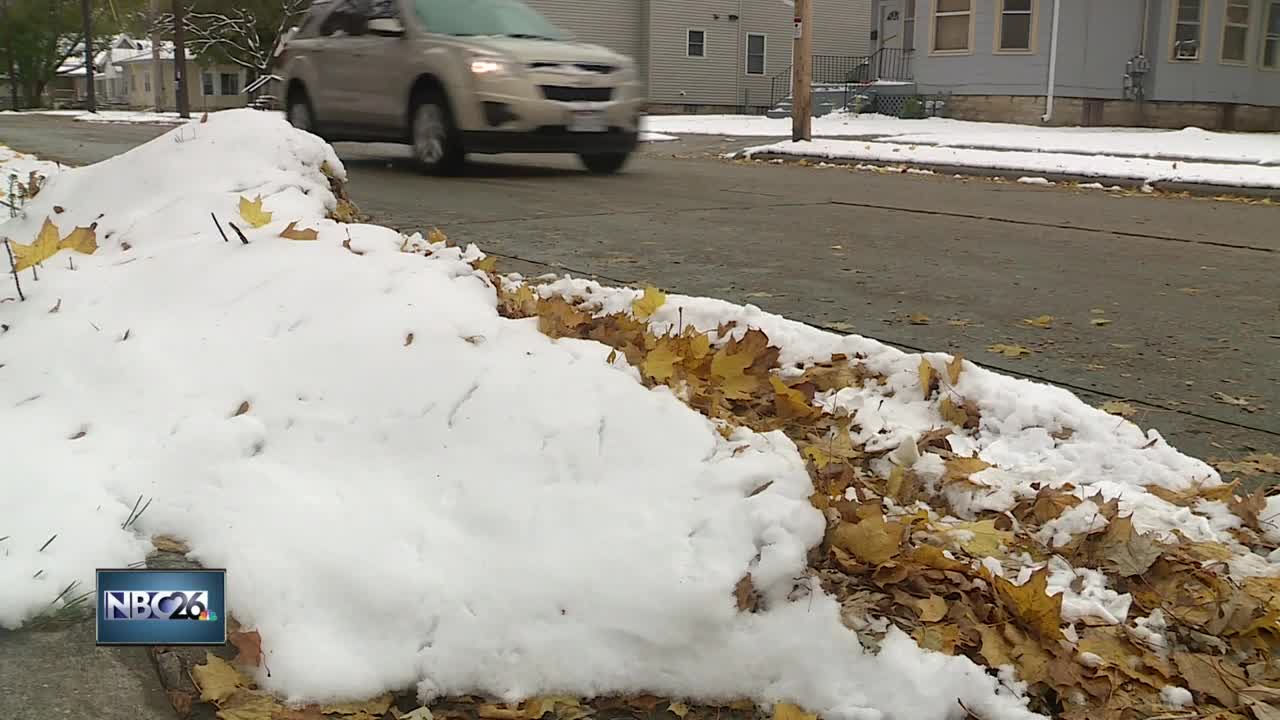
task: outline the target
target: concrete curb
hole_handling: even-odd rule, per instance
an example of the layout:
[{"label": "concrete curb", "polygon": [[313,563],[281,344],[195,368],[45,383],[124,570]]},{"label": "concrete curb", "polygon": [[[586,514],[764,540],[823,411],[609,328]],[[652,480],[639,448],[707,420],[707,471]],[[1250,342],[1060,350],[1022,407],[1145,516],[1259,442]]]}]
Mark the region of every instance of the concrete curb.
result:
[{"label": "concrete curb", "polygon": [[1024,177],[1042,177],[1053,182],[1064,183],[1097,183],[1136,189],[1148,184],[1157,190],[1165,192],[1186,192],[1196,196],[1213,197],[1225,195],[1255,199],[1269,199],[1280,202],[1280,188],[1256,188],[1167,181],[1148,182],[1129,178],[1114,178],[1056,173],[1050,173],[1028,170],[1021,171],[964,166],[917,163],[890,162],[841,158],[830,158],[814,155],[799,155],[772,153],[755,153],[748,156],[742,151],[732,154],[732,159],[772,160],[822,162],[845,166],[868,165],[879,167],[907,167],[932,171],[940,175],[957,175],[1014,180]]}]

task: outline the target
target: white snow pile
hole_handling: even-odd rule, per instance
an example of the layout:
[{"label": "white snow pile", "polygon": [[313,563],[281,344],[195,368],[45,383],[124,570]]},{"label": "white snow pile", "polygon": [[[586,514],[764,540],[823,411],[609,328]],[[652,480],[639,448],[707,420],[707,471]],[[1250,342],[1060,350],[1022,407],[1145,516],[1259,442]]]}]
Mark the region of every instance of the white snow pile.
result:
[{"label": "white snow pile", "polygon": [[1158,159],[1142,157],[1101,155],[1081,152],[1042,152],[1031,150],[999,150],[907,144],[891,139],[873,141],[826,139],[797,142],[782,142],[751,147],[736,154],[747,159],[756,155],[777,155],[813,158],[885,162],[1022,172],[1059,174],[1089,178],[1113,178],[1139,180],[1147,182],[1177,182],[1229,187],[1280,189],[1280,166],[1273,165]]},{"label": "white snow pile", "polygon": [[[9,203],[14,199],[9,197],[10,187],[10,178],[25,187],[30,181],[30,174],[34,172],[41,176],[48,177],[62,170],[58,164],[41,160],[31,155],[15,151],[5,145],[0,145],[0,202]],[[0,219],[7,219],[10,215],[7,206],[0,213]],[[15,192],[22,193],[21,189],[15,188]]]},{"label": "white snow pile", "polygon": [[[729,439],[666,390],[647,390],[602,344],[547,339],[533,322],[501,319],[493,286],[467,263],[480,251],[431,244],[429,258],[401,250],[428,244],[382,227],[339,224],[324,217],[336,205],[325,171],[340,179],[346,174],[330,147],[270,114],[243,110],[217,113],[106,162],[54,175],[21,217],[0,225],[0,236],[30,243],[47,217],[65,234],[95,222],[99,248],[93,255],[63,253],[22,276],[25,303],[9,285],[0,290],[0,455],[0,624],[11,628],[40,612],[73,580],[90,587],[93,569],[142,561],[156,533],[185,538],[197,561],[229,570],[229,612],[261,634],[271,674],[257,679],[292,702],[360,698],[417,683],[421,698],[482,691],[513,699],[550,692],[584,695],[643,692],[700,699],[745,697],[797,703],[832,720],[961,718],[967,708],[989,720],[1029,719],[1024,700],[966,658],[923,651],[902,632],[891,631],[878,655],[866,653],[821,589],[796,601],[789,598],[825,523],[807,499],[813,489],[796,448],[784,435],[739,431]],[[983,449],[1053,462],[1036,438],[1015,432],[1017,424],[1084,408],[1055,390],[1040,404],[1015,397],[1025,388],[974,374],[972,382],[989,382],[1014,440]],[[1167,448],[1132,470],[1175,485],[1207,470]],[[738,613],[733,588],[748,571],[768,602],[767,613]],[[777,326],[806,352],[871,341],[801,333],[798,325]],[[238,203],[260,197],[272,220],[256,230],[240,218]],[[210,215],[243,228],[249,243],[222,239]],[[705,300],[699,323],[744,309]],[[314,241],[286,240],[280,232],[291,223],[319,232]],[[121,528],[139,497],[150,506],[127,530]],[[1143,442],[1135,428],[1102,448]],[[1132,452],[1094,462],[1132,464]]]}]

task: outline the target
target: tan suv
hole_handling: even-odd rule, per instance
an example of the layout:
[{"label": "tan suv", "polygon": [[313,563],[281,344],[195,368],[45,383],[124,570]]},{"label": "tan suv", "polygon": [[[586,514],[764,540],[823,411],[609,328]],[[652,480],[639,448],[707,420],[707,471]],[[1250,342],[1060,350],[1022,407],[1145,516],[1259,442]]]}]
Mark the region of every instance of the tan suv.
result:
[{"label": "tan suv", "polygon": [[591,172],[614,173],[621,169],[637,143],[643,91],[632,60],[604,48],[577,42],[520,0],[315,0],[298,30],[288,39],[278,63],[282,69],[289,122],[332,141],[409,143],[417,160],[431,172],[452,173],[460,170],[468,153],[576,153]]}]

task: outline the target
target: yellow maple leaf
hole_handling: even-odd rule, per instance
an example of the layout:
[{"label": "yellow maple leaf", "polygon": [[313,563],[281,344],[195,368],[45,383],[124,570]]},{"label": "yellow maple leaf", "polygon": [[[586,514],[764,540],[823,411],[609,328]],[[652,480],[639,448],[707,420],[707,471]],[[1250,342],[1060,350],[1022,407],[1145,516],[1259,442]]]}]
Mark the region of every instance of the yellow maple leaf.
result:
[{"label": "yellow maple leaf", "polygon": [[60,237],[58,229],[50,220],[46,219],[39,232],[35,241],[28,246],[11,240],[9,241],[14,257],[14,271],[20,271],[34,266],[41,263],[56,254],[60,248]]},{"label": "yellow maple leaf", "polygon": [[711,344],[709,335],[705,333],[699,333],[690,338],[689,343],[689,357],[698,360],[705,358],[711,351]]},{"label": "yellow maple leaf", "polygon": [[1127,402],[1114,400],[1110,400],[1097,407],[1101,410],[1109,414],[1127,418],[1136,414],[1136,408],[1131,404]]},{"label": "yellow maple leaf", "polygon": [[84,254],[94,254],[98,248],[96,241],[96,223],[88,227],[77,227],[65,238],[60,242],[60,248],[67,249]]},{"label": "yellow maple leaf", "polygon": [[1025,627],[1038,635],[1043,641],[1050,642],[1062,639],[1061,623],[1062,593],[1050,596],[1048,592],[1049,569],[1043,568],[1034,573],[1027,582],[1019,586],[1002,577],[993,577],[997,595],[1006,609]]},{"label": "yellow maple leaf", "polygon": [[322,706],[321,713],[332,715],[352,715],[363,713],[377,717],[381,717],[389,708],[393,701],[392,695],[388,693],[366,701],[339,703]]},{"label": "yellow maple leaf", "polygon": [[721,348],[713,357],[711,363],[711,370],[713,377],[719,381],[724,397],[738,399],[747,398],[759,385],[758,378],[745,374],[745,370],[753,364],[754,358],[750,352],[742,351],[734,353],[729,352],[728,348]]},{"label": "yellow maple leaf", "polygon": [[675,344],[665,337],[660,339],[656,346],[646,354],[642,367],[644,375],[658,382],[664,382],[672,378],[674,374],[674,365],[682,359],[676,351]]},{"label": "yellow maple leaf", "polygon": [[833,545],[856,557],[862,562],[872,565],[882,564],[900,553],[904,527],[897,523],[887,523],[882,515],[874,515],[857,523],[843,523],[833,531],[831,541]]},{"label": "yellow maple leaf", "polygon": [[953,386],[957,384],[963,368],[964,357],[960,354],[956,354],[946,365],[949,383]]},{"label": "yellow maple leaf", "polygon": [[284,706],[272,696],[264,693],[241,689],[220,703],[216,716],[218,720],[273,720],[277,715],[285,710]]},{"label": "yellow maple leaf", "polygon": [[242,195],[239,200],[239,213],[244,220],[253,228],[260,228],[268,224],[272,221],[272,214],[263,210],[263,201],[260,195],[251,201]]},{"label": "yellow maple leaf", "polygon": [[953,424],[963,428],[969,419],[967,414],[964,409],[954,404],[950,397],[943,397],[940,403],[939,410],[940,414],[944,419]]},{"label": "yellow maple leaf", "polygon": [[774,707],[772,720],[817,720],[817,715],[804,712],[801,708],[793,704],[787,703],[777,703]]},{"label": "yellow maple leaf", "polygon": [[302,229],[297,227],[297,221],[291,223],[280,233],[280,237],[287,239],[299,241],[312,241],[318,239],[318,231],[314,229]]},{"label": "yellow maple leaf", "polygon": [[1002,343],[992,344],[986,349],[990,352],[1000,354],[1006,357],[1017,358],[1032,354],[1032,351],[1022,346]]},{"label": "yellow maple leaf", "polygon": [[935,370],[929,361],[922,357],[919,366],[918,370],[920,382],[926,400],[931,396],[938,378]]},{"label": "yellow maple leaf", "polygon": [[956,530],[964,532],[966,537],[957,544],[966,552],[975,557],[999,556],[1001,546],[1012,542],[1015,535],[1011,532],[997,529],[994,520],[983,520],[981,521],[959,523],[951,527]]},{"label": "yellow maple leaf", "polygon": [[634,301],[632,305],[633,315],[637,320],[646,321],[666,302],[666,295],[655,287],[646,287],[643,292],[642,296]]},{"label": "yellow maple leaf", "polygon": [[781,418],[807,418],[814,417],[821,412],[818,408],[814,407],[803,393],[788,386],[777,376],[771,375],[770,381],[775,393],[775,410]]},{"label": "yellow maple leaf", "polygon": [[978,458],[956,457],[945,460],[946,468],[944,482],[954,482],[969,481],[972,475],[987,469],[993,466]]},{"label": "yellow maple leaf", "polygon": [[476,270],[483,272],[490,273],[495,272],[497,267],[497,256],[489,255],[473,264]]},{"label": "yellow maple leaf", "polygon": [[200,697],[202,701],[220,703],[241,688],[249,687],[253,682],[243,675],[233,666],[225,660],[210,653],[206,653],[206,664],[191,667],[192,677],[201,693]]},{"label": "yellow maple leaf", "polygon": [[428,242],[434,244],[442,242],[448,242],[448,237],[443,231],[433,227],[429,233],[427,238]]},{"label": "yellow maple leaf", "polygon": [[1024,318],[1022,323],[1042,329],[1050,329],[1055,319],[1052,315],[1042,315],[1034,318]]}]

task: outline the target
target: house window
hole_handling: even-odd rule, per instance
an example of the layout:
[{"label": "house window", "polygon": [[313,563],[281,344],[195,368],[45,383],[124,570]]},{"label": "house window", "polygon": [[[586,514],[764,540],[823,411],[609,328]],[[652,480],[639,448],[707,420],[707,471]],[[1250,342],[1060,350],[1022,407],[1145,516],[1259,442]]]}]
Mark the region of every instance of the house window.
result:
[{"label": "house window", "polygon": [[916,0],[905,0],[905,7],[903,13],[903,28],[902,47],[904,51],[909,52],[914,50],[914,45],[916,21]]},{"label": "house window", "polygon": [[143,75],[144,92],[150,93],[152,89],[151,84],[151,77],[149,73],[144,72]]},{"label": "house window", "polygon": [[1033,0],[1002,0],[1000,4],[1000,13],[998,29],[998,50],[1002,52],[1028,52],[1032,51],[1033,9]]},{"label": "house window", "polygon": [[970,43],[972,20],[971,0],[934,0],[935,4],[932,51],[937,53],[958,52],[966,52],[970,50]]},{"label": "house window", "polygon": [[1222,42],[1221,61],[1225,63],[1242,64],[1247,64],[1248,60],[1247,42],[1249,32],[1251,0],[1227,0]]},{"label": "house window", "polygon": [[749,75],[764,75],[766,71],[766,47],[767,43],[766,34],[750,34],[746,36],[747,45],[745,73]]},{"label": "house window", "polygon": [[702,30],[687,30],[687,56],[699,58],[706,56],[706,33]]},{"label": "house window", "polygon": [[236,95],[240,93],[239,82],[239,73],[221,73],[221,95]]},{"label": "house window", "polygon": [[215,85],[213,73],[205,72],[202,75],[202,91],[204,96],[215,96]]},{"label": "house window", "polygon": [[1280,0],[1274,0],[1267,5],[1267,17],[1264,26],[1264,37],[1262,43],[1262,66],[1269,69],[1280,69]]},{"label": "house window", "polygon": [[1177,7],[1176,11],[1172,53],[1172,60],[1197,61],[1201,58],[1201,49],[1203,0],[1175,0]]}]

